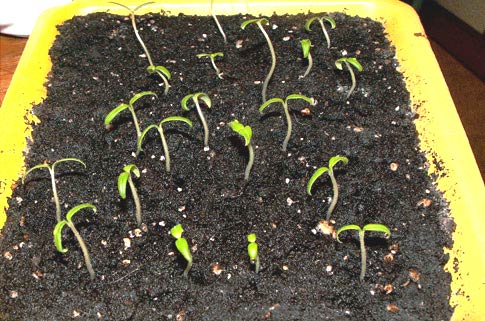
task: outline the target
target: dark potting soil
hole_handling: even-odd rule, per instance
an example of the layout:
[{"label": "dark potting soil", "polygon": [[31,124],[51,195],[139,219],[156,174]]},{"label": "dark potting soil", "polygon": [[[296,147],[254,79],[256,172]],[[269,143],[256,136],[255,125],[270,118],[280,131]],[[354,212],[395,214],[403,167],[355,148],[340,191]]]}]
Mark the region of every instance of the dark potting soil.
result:
[{"label": "dark potting soil", "polygon": [[[172,73],[171,88],[165,97],[161,79],[146,72],[147,62],[127,17],[102,13],[73,18],[59,27],[60,33],[50,52],[54,64],[47,83],[47,98],[33,110],[42,122],[35,126],[26,167],[67,157],[77,157],[87,164],[86,170],[74,162],[57,165],[57,184],[63,212],[81,203],[93,203],[98,211],[82,210],[73,220],[87,244],[97,276],[90,281],[77,240],[66,227],[63,240],[69,250],[65,255],[55,251],[52,235],[56,217],[47,170],[34,171],[14,190],[1,243],[0,286],[0,320],[65,320],[71,318],[96,320],[448,320],[453,312],[449,304],[451,276],[443,270],[448,258],[442,248],[451,245],[451,222],[443,199],[428,176],[425,157],[419,150],[410,102],[402,75],[397,70],[394,50],[386,39],[381,23],[334,13],[338,28],[329,31],[333,45],[328,50],[317,22],[309,33],[302,28],[307,15],[270,17],[271,27],[266,26],[277,55],[276,70],[268,88],[268,98],[300,93],[317,99],[315,107],[298,100],[290,101],[293,130],[287,153],[280,150],[287,128],[281,105],[270,106],[263,116],[260,112],[262,83],[272,63],[266,41],[255,24],[241,30],[240,23],[249,16],[219,17],[228,38],[226,45],[210,17],[148,15],[137,17],[138,27],[155,63],[166,66]],[[328,176],[324,175],[313,185],[313,196],[306,195],[306,184],[317,167],[325,166],[332,155],[347,155],[349,164],[336,166],[335,175],[340,187],[340,197],[332,218],[336,229],[346,224],[383,223],[393,232],[388,240],[377,233],[366,234],[367,272],[364,282],[359,282],[360,250],[355,231],[341,234],[342,243],[315,231],[318,222],[323,219],[333,190]],[[143,97],[134,104],[142,129],[171,115],[190,117],[194,124],[192,130],[182,123],[164,123],[172,161],[172,173],[166,173],[160,140],[155,130],[144,141],[144,151],[136,158],[136,133],[129,111],[122,112],[108,131],[103,124],[104,116],[121,102],[127,102],[135,93],[148,90],[156,92],[159,98]],[[124,201],[118,196],[116,180],[124,165],[135,163],[143,173],[135,181],[141,200],[144,227],[137,229],[131,195]],[[179,103],[186,94],[205,91],[212,100],[212,108],[203,107],[210,131],[210,151],[203,151],[203,130],[195,109],[184,112]],[[243,177],[248,155],[242,138],[230,130],[228,124],[233,118],[252,126],[255,162],[248,182]],[[178,254],[169,229],[182,222],[195,261],[187,279],[182,276],[186,261]],[[357,57],[365,69],[357,74],[357,89],[347,101],[345,97],[350,85],[349,73],[335,69],[334,61],[344,55]],[[262,269],[257,275],[248,258],[246,235],[256,232]],[[300,39],[311,38],[314,66],[308,77],[301,79],[308,63],[301,56]],[[208,59],[197,59],[196,53],[224,52],[224,57],[216,60],[224,79],[218,79]],[[310,114],[300,112],[309,107]]]}]

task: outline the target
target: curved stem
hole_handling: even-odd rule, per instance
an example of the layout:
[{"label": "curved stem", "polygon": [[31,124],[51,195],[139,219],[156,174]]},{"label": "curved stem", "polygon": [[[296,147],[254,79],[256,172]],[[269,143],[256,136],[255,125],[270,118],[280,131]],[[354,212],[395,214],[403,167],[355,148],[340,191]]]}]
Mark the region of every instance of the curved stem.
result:
[{"label": "curved stem", "polygon": [[309,73],[311,69],[313,64],[313,60],[311,55],[312,54],[308,53],[308,66],[303,76],[303,78],[307,76]]},{"label": "curved stem", "polygon": [[216,65],[213,57],[210,57],[211,62],[214,69],[215,70],[218,77],[218,78],[223,79],[221,75],[221,73],[217,66]]},{"label": "curved stem", "polygon": [[139,138],[141,136],[141,132],[138,121],[133,105],[132,107],[130,104],[129,109],[132,115],[133,120],[136,130],[137,134],[137,138]]},{"label": "curved stem", "polygon": [[270,70],[264,82],[262,91],[263,103],[266,102],[266,97],[267,87],[270,80],[275,69],[276,63],[276,57],[274,49],[271,41],[268,35],[262,26],[260,21],[258,21],[257,24],[266,39],[267,42],[271,53],[272,62]]},{"label": "curved stem", "polygon": [[159,132],[161,139],[164,152],[165,159],[165,163],[166,171],[169,173],[171,169],[170,166],[170,157],[168,147],[168,143],[167,145],[166,139],[164,135],[161,125],[157,127],[157,128]]},{"label": "curved stem", "polygon": [[333,170],[331,168],[328,173],[331,179],[333,190],[333,195],[331,203],[327,211],[326,220],[329,221],[330,217],[334,210],[338,200],[339,195],[338,186],[335,178],[333,174]]},{"label": "curved stem", "polygon": [[186,269],[184,271],[183,276],[187,278],[188,277],[188,273],[190,270],[192,265],[192,261],[188,261],[187,264]]},{"label": "curved stem", "polygon": [[56,208],[56,217],[57,223],[61,221],[61,210],[60,203],[57,191],[55,179],[55,174],[53,169],[49,168],[49,170],[51,178],[51,182],[54,200]]},{"label": "curved stem", "polygon": [[254,151],[251,143],[250,145],[249,143],[248,147],[249,155],[249,159],[245,172],[245,180],[247,180],[249,179],[249,175],[254,162]]},{"label": "curved stem", "polygon": [[164,95],[167,95],[168,91],[170,86],[167,79],[160,71],[156,70],[156,73],[161,77],[163,81],[165,86],[164,91]]},{"label": "curved stem", "polygon": [[136,24],[136,18],[134,12],[133,12],[129,14],[131,15],[130,16],[132,24],[136,37],[143,49],[146,55],[149,62],[150,66],[154,66],[150,55],[148,50],[141,37],[139,34]]},{"label": "curved stem", "polygon": [[351,75],[352,85],[347,95],[346,99],[348,99],[354,90],[356,86],[356,80],[355,75],[353,71],[351,66],[345,61],[344,62],[346,66],[349,71],[350,75]]},{"label": "curved stem", "polygon": [[207,148],[209,147],[208,141],[209,139],[209,131],[207,123],[203,114],[200,106],[197,99],[195,99],[194,102],[202,124],[204,129],[204,147]]},{"label": "curved stem", "polygon": [[292,129],[292,125],[291,116],[290,117],[288,106],[286,101],[283,105],[286,118],[287,122],[287,133],[284,141],[283,144],[282,150],[285,151],[287,151],[287,147],[291,134]]},{"label": "curved stem", "polygon": [[364,240],[364,236],[365,232],[362,230],[360,231],[359,232],[359,238],[361,254],[361,266],[360,281],[362,282],[364,279],[366,272],[366,252]]},{"label": "curved stem", "polygon": [[318,19],[318,20],[320,24],[324,35],[327,42],[327,48],[330,48],[330,39],[327,31],[324,25],[323,19],[319,18],[321,19]]},{"label": "curved stem", "polygon": [[128,181],[131,191],[135,205],[136,209],[136,220],[139,227],[141,224],[141,208],[140,201],[136,188],[130,175],[128,178]]},{"label": "curved stem", "polygon": [[72,222],[67,221],[67,223],[69,227],[72,231],[78,241],[79,244],[83,253],[86,267],[87,268],[90,275],[90,279],[94,281],[95,275],[95,273],[92,267],[90,257],[88,252],[87,247],[78,231]]},{"label": "curved stem", "polygon": [[221,24],[220,24],[213,8],[213,0],[211,0],[210,7],[211,5],[211,14],[219,30],[219,31],[223,37],[224,41],[224,43],[227,43],[227,38],[222,28]]}]

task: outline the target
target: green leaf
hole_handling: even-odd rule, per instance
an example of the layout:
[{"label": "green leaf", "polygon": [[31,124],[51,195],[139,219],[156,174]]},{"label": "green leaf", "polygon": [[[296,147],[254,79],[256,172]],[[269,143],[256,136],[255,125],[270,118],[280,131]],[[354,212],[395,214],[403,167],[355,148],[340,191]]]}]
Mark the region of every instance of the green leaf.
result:
[{"label": "green leaf", "polygon": [[58,222],[55,227],[53,231],[54,241],[55,245],[57,250],[62,253],[66,253],[68,250],[68,249],[63,247],[62,242],[62,231],[63,227],[67,224],[67,221],[63,220],[59,222]]},{"label": "green leaf", "polygon": [[170,77],[172,77],[170,72],[166,67],[162,66],[149,66],[148,65],[147,70],[149,73],[153,73],[157,71],[161,73],[169,80],[172,78]]},{"label": "green leaf", "polygon": [[149,131],[153,128],[158,128],[158,126],[153,124],[152,124],[147,127],[146,127],[138,139],[137,144],[137,154],[141,151],[143,151],[142,147],[142,143],[145,136],[148,132]]},{"label": "green leaf", "polygon": [[209,109],[211,106],[211,100],[207,94],[202,92],[197,92],[199,93],[194,94],[194,100],[196,100],[200,98],[207,106]]},{"label": "green leaf", "polygon": [[130,173],[128,172],[123,172],[119,175],[118,180],[118,185],[117,183],[119,194],[122,199],[126,199],[126,188],[128,180]]},{"label": "green leaf", "polygon": [[52,166],[52,170],[54,171],[56,165],[60,163],[68,161],[72,161],[77,162],[81,164],[86,168],[86,164],[81,160],[77,158],[65,158],[58,160],[53,163]]},{"label": "green leaf", "polygon": [[273,98],[268,100],[259,107],[259,111],[262,113],[266,107],[268,107],[270,104],[278,102],[282,104],[283,105],[285,104],[284,100],[280,98]]},{"label": "green leaf", "polygon": [[317,19],[317,17],[312,17],[310,18],[306,21],[305,26],[304,26],[307,31],[311,31],[311,28],[310,27],[313,21]]},{"label": "green leaf", "polygon": [[149,95],[153,96],[158,97],[153,91],[144,91],[136,94],[130,99],[129,104],[129,105],[133,106],[134,103],[139,99],[145,96]]},{"label": "green leaf", "polygon": [[348,162],[348,158],[344,156],[337,155],[332,157],[331,157],[329,161],[329,168],[333,170],[333,168],[338,162],[342,162],[345,166]]},{"label": "green leaf", "polygon": [[330,23],[331,27],[331,29],[334,29],[336,27],[336,23],[334,19],[330,17],[326,16],[328,17],[322,17],[322,19],[323,19]]},{"label": "green leaf", "polygon": [[175,244],[177,249],[186,260],[188,262],[192,262],[192,257],[189,245],[186,239],[182,237],[181,237],[177,239]]},{"label": "green leaf", "polygon": [[311,177],[307,185],[307,192],[309,195],[313,195],[311,193],[311,189],[315,181],[324,173],[329,171],[329,168],[327,167],[321,167],[317,169]]},{"label": "green leaf", "polygon": [[110,124],[115,117],[122,111],[130,107],[128,104],[122,103],[108,113],[109,114],[105,117],[104,124],[105,125],[106,125]]},{"label": "green leaf", "polygon": [[248,255],[251,261],[255,261],[257,259],[258,253],[258,244],[256,243],[249,243],[247,247],[248,253]]},{"label": "green leaf", "polygon": [[269,21],[265,18],[259,18],[255,19],[252,19],[244,21],[241,25],[241,27],[243,30],[247,27],[246,26],[252,23],[259,23],[268,25],[269,23]]},{"label": "green leaf", "polygon": [[360,64],[356,58],[350,57],[352,58],[342,57],[344,58],[340,58],[335,61],[335,64],[338,69],[341,70],[343,69],[342,64],[342,62],[346,62],[350,64],[355,67],[358,71],[362,71],[363,69],[362,65]]},{"label": "green leaf", "polygon": [[237,120],[233,120],[233,121],[229,123],[230,128],[237,133],[244,137],[245,141],[245,146],[248,146],[252,137],[252,130],[250,126],[246,126],[242,124]]},{"label": "green leaf", "polygon": [[256,234],[252,233],[253,234],[249,234],[247,237],[248,242],[251,243],[252,243],[256,242]]},{"label": "green leaf", "polygon": [[380,232],[384,233],[386,238],[389,238],[391,234],[391,232],[388,227],[382,224],[371,223],[366,225],[361,229],[364,231],[369,231]]},{"label": "green leaf", "polygon": [[304,58],[308,58],[308,56],[310,52],[311,45],[311,41],[308,39],[304,39],[300,41],[301,47],[302,47],[303,55]]},{"label": "green leaf", "polygon": [[199,58],[206,57],[214,58],[213,59],[217,57],[222,57],[225,55],[221,52],[217,52],[213,53],[203,53],[195,55]]},{"label": "green leaf", "polygon": [[194,96],[194,94],[190,94],[186,95],[182,100],[181,103],[182,108],[187,111],[189,111],[189,109],[187,105],[188,100]]},{"label": "green leaf", "polygon": [[359,231],[360,234],[362,231],[362,230],[359,225],[349,224],[351,225],[347,225],[343,226],[337,230],[336,234],[336,238],[339,243],[342,243],[339,238],[339,234],[344,231],[350,230],[354,230]]},{"label": "green leaf", "polygon": [[66,220],[69,222],[71,222],[71,217],[79,211],[85,208],[91,208],[96,214],[96,208],[94,205],[87,203],[83,203],[85,204],[81,204],[74,207],[70,210],[68,212],[66,215]]},{"label": "green leaf", "polygon": [[182,237],[182,233],[184,232],[182,225],[183,224],[178,224],[171,228],[170,233],[174,238],[179,239]]},{"label": "green leaf", "polygon": [[140,176],[140,172],[137,166],[133,164],[129,164],[129,165],[124,166],[123,171],[129,173],[133,173],[138,179]]},{"label": "green leaf", "polygon": [[192,121],[187,118],[179,116],[172,116],[164,119],[160,122],[160,125],[167,122],[175,121],[179,121],[187,123],[191,128],[193,125]]},{"label": "green leaf", "polygon": [[310,98],[306,96],[299,94],[292,94],[288,96],[287,95],[286,101],[298,99],[301,99],[309,103],[309,104],[313,104],[314,102],[313,98]]},{"label": "green leaf", "polygon": [[33,167],[28,170],[24,175],[22,179],[22,184],[24,184],[25,177],[31,172],[37,169],[42,168],[46,168],[50,170],[51,169],[50,166],[46,163],[42,163],[44,164],[40,164]]}]

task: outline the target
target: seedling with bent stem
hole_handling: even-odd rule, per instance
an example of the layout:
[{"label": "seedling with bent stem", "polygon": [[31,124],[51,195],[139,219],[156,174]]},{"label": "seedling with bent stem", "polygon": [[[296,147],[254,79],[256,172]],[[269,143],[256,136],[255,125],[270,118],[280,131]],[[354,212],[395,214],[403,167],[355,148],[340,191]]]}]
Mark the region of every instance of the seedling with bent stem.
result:
[{"label": "seedling with bent stem", "polygon": [[183,228],[181,224],[179,224],[175,226],[170,230],[170,234],[176,239],[176,243],[175,244],[177,249],[187,262],[187,264],[186,268],[183,273],[184,277],[187,277],[192,265],[192,257],[191,253],[190,248],[186,239],[182,237],[182,233],[184,232]]},{"label": "seedling with bent stem", "polygon": [[218,29],[222,36],[224,40],[224,43],[227,43],[227,38],[219,21],[216,15],[214,10],[213,5],[214,0],[211,0],[210,6],[211,14],[218,28]]},{"label": "seedling with bent stem", "polygon": [[311,45],[311,41],[308,39],[304,39],[300,41],[301,47],[302,47],[303,57],[308,59],[308,66],[302,78],[306,77],[309,73],[311,69],[313,64],[313,60],[310,51]]},{"label": "seedling with bent stem", "polygon": [[250,126],[246,126],[242,124],[237,120],[233,120],[233,121],[229,123],[230,128],[235,132],[241,135],[245,140],[245,144],[248,148],[249,155],[249,159],[245,172],[245,180],[249,180],[249,175],[254,162],[254,151],[253,147],[251,143],[252,134],[252,130]]},{"label": "seedling with bent stem", "polygon": [[208,145],[209,135],[209,131],[207,123],[199,103],[199,99],[205,103],[208,108],[211,108],[211,100],[207,94],[202,92],[197,92],[199,93],[189,94],[184,97],[181,102],[182,109],[186,111],[190,111],[187,105],[188,101],[192,98],[196,108],[198,114],[204,129],[204,149],[209,149],[209,143]]},{"label": "seedling with bent stem", "polygon": [[79,159],[75,158],[64,158],[54,162],[52,165],[47,164],[47,162],[35,166],[29,169],[25,174],[22,179],[22,184],[24,184],[25,178],[29,173],[37,169],[46,168],[48,169],[50,175],[53,195],[56,208],[56,221],[59,222],[61,221],[61,210],[60,203],[57,191],[56,183],[55,178],[55,169],[56,165],[63,162],[72,161],[77,162],[81,164],[86,168],[86,164]]},{"label": "seedling with bent stem", "polygon": [[260,268],[260,262],[258,252],[258,245],[256,242],[256,234],[252,233],[254,234],[250,234],[247,236],[248,244],[247,248],[249,259],[250,257],[250,262],[255,265],[255,272],[258,273]]},{"label": "seedling with bent stem", "polygon": [[278,98],[273,98],[267,101],[259,107],[259,111],[262,113],[270,104],[277,103],[281,103],[283,107],[285,115],[287,122],[287,133],[285,139],[283,143],[282,150],[285,151],[287,150],[287,146],[291,135],[292,127],[292,122],[290,114],[289,115],[288,101],[291,100],[301,99],[313,105],[315,103],[313,99],[299,94],[292,94],[287,96],[285,100]]},{"label": "seedling with bent stem", "polygon": [[137,138],[141,137],[141,132],[136,114],[133,106],[136,101],[142,97],[149,95],[157,97],[156,93],[149,91],[144,91],[134,95],[130,100],[128,104],[124,103],[119,105],[109,112],[104,121],[105,126],[109,125],[118,114],[127,108],[131,113],[132,117],[135,127],[137,134]]},{"label": "seedling with bent stem", "polygon": [[141,226],[141,209],[140,200],[138,195],[137,190],[133,182],[131,174],[134,174],[138,179],[140,176],[140,172],[136,165],[132,164],[128,164],[123,168],[123,172],[119,175],[118,180],[118,185],[117,183],[119,194],[122,199],[126,199],[126,187],[128,182],[130,187],[136,210],[136,220],[138,225]]},{"label": "seedling with bent stem", "polygon": [[241,28],[244,30],[248,24],[256,23],[259,28],[263,34],[268,44],[270,50],[272,61],[271,67],[269,72],[263,84],[262,96],[263,102],[263,103],[266,102],[266,97],[267,87],[270,80],[275,69],[276,65],[276,56],[271,40],[262,25],[263,23],[267,25],[269,25],[269,21],[265,18],[261,18],[257,19],[252,19],[245,21],[241,24]]},{"label": "seedling with bent stem", "polygon": [[339,238],[339,234],[344,231],[349,230],[357,230],[359,234],[359,239],[361,255],[361,266],[360,281],[363,282],[366,272],[366,260],[367,256],[366,251],[364,240],[365,232],[368,231],[381,232],[385,234],[385,238],[388,239],[391,233],[388,227],[382,224],[367,224],[362,228],[357,225],[350,224],[352,225],[346,225],[338,229],[336,233],[336,237],[338,242],[342,243]]},{"label": "seedling with bent stem", "polygon": [[81,248],[84,258],[86,267],[90,275],[90,279],[94,281],[95,273],[92,266],[90,257],[85,243],[77,229],[71,220],[74,214],[81,210],[85,208],[91,208],[96,214],[96,207],[91,204],[84,203],[76,206],[67,212],[65,219],[58,222],[53,230],[54,242],[57,249],[60,253],[65,253],[69,250],[63,247],[62,242],[62,230],[65,225],[69,227],[75,236]]},{"label": "seedling with bent stem", "polygon": [[205,57],[209,57],[211,61],[211,63],[218,77],[218,78],[223,79],[222,76],[222,74],[219,69],[216,65],[215,62],[215,58],[219,57],[223,57],[225,55],[221,52],[217,52],[213,53],[205,53],[197,54],[196,56],[199,58]]},{"label": "seedling with bent stem", "polygon": [[363,68],[359,61],[355,58],[351,57],[350,58],[344,57],[345,58],[340,58],[335,61],[335,65],[339,70],[343,70],[342,62],[344,63],[350,74],[352,83],[351,87],[346,97],[346,99],[348,99],[354,90],[356,86],[356,79],[355,75],[351,66],[355,67],[356,69],[357,70],[361,72]]},{"label": "seedling with bent stem", "polygon": [[311,189],[315,181],[323,174],[327,172],[331,179],[332,184],[333,188],[333,195],[331,203],[327,211],[326,217],[326,221],[329,221],[331,215],[337,203],[338,198],[339,194],[338,185],[335,178],[333,168],[338,162],[342,162],[344,165],[348,163],[348,158],[344,156],[337,155],[330,158],[328,165],[328,167],[324,167],[318,168],[315,172],[311,177],[307,185],[307,192],[311,197]]},{"label": "seedling with bent stem", "polygon": [[169,122],[175,121],[179,121],[184,122],[189,125],[189,128],[193,126],[191,121],[184,117],[176,116],[172,116],[164,119],[157,125],[153,124],[148,126],[143,132],[138,140],[137,147],[137,154],[144,149],[142,147],[143,140],[146,135],[152,128],[156,128],[160,135],[164,152],[165,159],[165,163],[166,171],[170,173],[170,157],[168,147],[165,136],[163,131],[162,124]]},{"label": "seedling with bent stem", "polygon": [[311,30],[311,25],[313,21],[318,20],[322,29],[325,38],[327,43],[327,48],[330,48],[331,44],[329,35],[326,29],[324,22],[328,22],[330,25],[333,30],[336,26],[335,20],[333,18],[326,16],[322,16],[324,17],[313,17],[308,19],[305,24],[305,28],[309,33]]}]

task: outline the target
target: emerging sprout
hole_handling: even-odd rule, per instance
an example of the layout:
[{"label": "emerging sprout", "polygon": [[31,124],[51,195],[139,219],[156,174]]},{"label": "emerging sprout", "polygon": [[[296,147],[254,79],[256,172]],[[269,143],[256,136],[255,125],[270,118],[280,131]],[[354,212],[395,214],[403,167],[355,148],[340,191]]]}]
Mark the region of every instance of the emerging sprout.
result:
[{"label": "emerging sprout", "polygon": [[141,132],[136,114],[133,106],[136,101],[142,97],[149,95],[157,97],[156,93],[149,91],[144,91],[134,95],[130,100],[128,104],[123,103],[119,105],[109,112],[104,121],[105,126],[109,125],[117,115],[125,109],[129,109],[131,113],[136,130],[138,139],[141,135]]},{"label": "emerging sprout", "polygon": [[82,204],[70,209],[66,215],[65,220],[62,220],[57,223],[53,231],[54,241],[56,247],[58,251],[62,253],[67,253],[68,249],[63,247],[62,242],[62,229],[66,224],[71,230],[75,236],[81,248],[84,258],[86,267],[90,275],[90,279],[92,280],[96,277],[93,269],[87,247],[78,231],[75,226],[72,222],[72,218],[74,214],[81,210],[85,208],[91,208],[96,213],[96,207],[90,204]]},{"label": "emerging sprout", "polygon": [[216,65],[215,62],[215,58],[218,57],[222,57],[225,55],[221,52],[216,52],[214,53],[205,53],[197,54],[196,56],[199,58],[205,57],[209,57],[211,61],[211,63],[213,67],[216,72],[217,76],[221,79],[223,79],[222,76],[223,72],[222,74],[219,69]]},{"label": "emerging sprout", "polygon": [[333,195],[331,203],[327,211],[326,217],[326,221],[329,221],[331,215],[336,205],[339,196],[338,185],[334,176],[333,168],[338,162],[342,162],[344,164],[348,164],[348,158],[346,157],[337,155],[330,158],[328,167],[324,167],[318,168],[315,172],[311,177],[307,185],[307,193],[312,196],[311,189],[315,181],[323,174],[327,172],[331,179],[332,184],[333,188]]},{"label": "emerging sprout", "polygon": [[247,237],[248,243],[247,252],[248,250],[248,255],[250,259],[250,262],[255,265],[255,272],[258,273],[260,268],[260,264],[258,252],[258,245],[256,242],[256,234],[252,233],[254,234],[249,234]]},{"label": "emerging sprout", "polygon": [[227,43],[227,39],[222,27],[216,15],[214,10],[213,5],[214,0],[211,0],[210,7],[211,10],[211,14],[218,28],[218,29],[222,36],[224,40],[224,43]]},{"label": "emerging sprout", "polygon": [[262,23],[269,25],[269,21],[267,19],[263,18],[258,18],[260,19],[252,19],[245,21],[240,25],[243,30],[247,27],[246,26],[252,23],[256,23],[259,28],[263,34],[268,44],[271,54],[272,62],[270,70],[263,84],[262,96],[263,102],[263,103],[266,102],[266,93],[268,84],[270,80],[275,69],[276,63],[276,55],[271,41],[268,35],[264,29],[262,25]]},{"label": "emerging sprout", "polygon": [[77,162],[81,164],[86,168],[86,166],[84,162],[76,158],[66,158],[55,161],[51,166],[45,162],[42,164],[37,165],[29,169],[25,174],[22,179],[22,184],[24,184],[25,177],[31,172],[37,169],[43,168],[47,168],[49,172],[51,180],[52,189],[54,200],[56,207],[56,221],[59,222],[61,221],[61,210],[60,203],[57,191],[55,177],[55,169],[56,165],[63,162],[72,161]]},{"label": "emerging sprout", "polygon": [[180,253],[186,260],[187,261],[187,265],[185,270],[183,274],[185,278],[186,277],[188,276],[188,273],[191,268],[192,264],[192,257],[191,253],[190,248],[186,239],[182,237],[183,229],[182,225],[180,224],[179,224],[175,226],[170,230],[170,234],[176,239],[176,243],[175,244],[177,249]]},{"label": "emerging sprout", "polygon": [[380,232],[384,233],[386,238],[389,238],[391,233],[388,227],[384,225],[380,224],[368,224],[361,228],[357,225],[350,224],[352,225],[346,225],[338,229],[336,233],[337,241],[341,243],[339,236],[340,233],[347,230],[357,230],[359,234],[359,239],[361,254],[361,266],[360,281],[362,282],[364,279],[366,271],[366,256],[367,258],[364,240],[364,235],[366,231],[371,231]]},{"label": "emerging sprout", "polygon": [[355,58],[349,58],[343,57],[345,58],[340,58],[335,61],[335,65],[339,70],[343,70],[342,62],[344,63],[349,72],[351,76],[352,85],[346,97],[347,100],[354,90],[356,86],[356,80],[355,75],[351,66],[351,65],[355,67],[358,71],[362,71],[364,69],[363,68],[359,61]]},{"label": "emerging sprout", "polygon": [[165,163],[166,171],[170,173],[170,157],[168,147],[165,136],[163,131],[162,124],[167,122],[178,121],[184,122],[190,126],[188,127],[192,127],[192,122],[188,119],[184,117],[176,116],[172,116],[164,119],[160,122],[158,126],[153,124],[148,126],[143,132],[138,140],[137,149],[137,154],[144,149],[142,147],[143,140],[145,136],[152,128],[156,128],[160,135],[164,152],[165,159]]},{"label": "emerging sprout", "polygon": [[117,183],[119,194],[122,199],[126,199],[126,187],[128,182],[130,187],[136,210],[136,220],[138,225],[141,226],[141,211],[140,200],[138,195],[137,190],[133,182],[131,174],[133,173],[138,179],[140,176],[140,172],[136,165],[130,164],[123,168],[123,172],[119,175],[118,180],[118,185]]},{"label": "emerging sprout", "polygon": [[161,77],[165,85],[164,94],[167,95],[170,86],[168,82],[171,78],[171,74],[169,70],[165,67],[160,65],[156,66],[154,65],[150,65],[147,67],[147,71],[151,74],[155,73],[160,77]]},{"label": "emerging sprout", "polygon": [[259,110],[262,114],[266,107],[273,103],[281,103],[283,107],[287,122],[287,133],[285,139],[283,143],[282,150],[285,151],[287,150],[287,146],[291,135],[292,127],[292,123],[290,113],[289,115],[288,101],[291,100],[301,99],[311,104],[315,103],[313,99],[299,94],[292,94],[287,96],[285,100],[278,98],[273,98],[267,101],[260,106]]},{"label": "emerging sprout", "polygon": [[245,140],[245,144],[248,148],[249,155],[249,159],[245,172],[245,180],[249,180],[249,175],[254,162],[254,152],[253,147],[251,143],[252,134],[252,130],[250,126],[246,126],[242,124],[237,120],[233,120],[233,121],[229,123],[230,128],[235,132],[241,135]]},{"label": "emerging sprout", "polygon": [[308,39],[304,39],[300,41],[302,49],[303,55],[303,57],[308,59],[308,66],[303,76],[301,77],[303,78],[307,76],[311,69],[313,64],[313,60],[310,51],[311,45],[311,41]]},{"label": "emerging sprout", "polygon": [[209,148],[208,139],[209,141],[209,131],[207,123],[203,113],[202,112],[199,102],[199,98],[205,103],[208,108],[211,108],[211,100],[207,94],[202,92],[187,95],[182,99],[181,104],[182,108],[186,111],[189,111],[187,104],[191,97],[196,107],[196,109],[204,129],[204,148],[207,149]]},{"label": "emerging sprout", "polygon": [[333,18],[326,16],[322,16],[324,17],[313,17],[308,19],[305,24],[305,29],[310,32],[311,30],[310,26],[314,20],[318,20],[322,29],[324,35],[327,43],[327,48],[330,48],[331,43],[330,42],[330,38],[324,24],[325,21],[329,23],[330,23],[331,29],[333,29],[337,26]]}]

